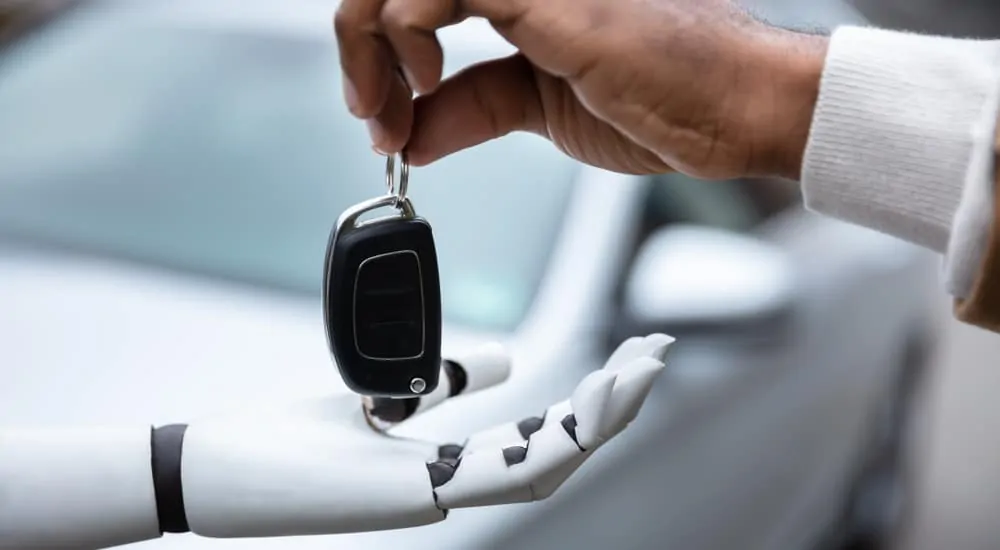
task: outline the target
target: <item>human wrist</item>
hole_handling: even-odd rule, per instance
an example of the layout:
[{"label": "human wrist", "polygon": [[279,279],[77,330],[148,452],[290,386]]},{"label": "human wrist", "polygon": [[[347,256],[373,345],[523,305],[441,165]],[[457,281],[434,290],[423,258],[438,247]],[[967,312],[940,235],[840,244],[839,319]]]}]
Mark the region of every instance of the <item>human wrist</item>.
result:
[{"label": "human wrist", "polygon": [[824,36],[804,34],[787,30],[766,28],[756,32],[747,51],[749,62],[757,76],[751,80],[750,89],[743,92],[747,94],[744,127],[752,154],[748,164],[748,176],[773,176],[799,180],[813,116],[817,104],[829,39]]}]

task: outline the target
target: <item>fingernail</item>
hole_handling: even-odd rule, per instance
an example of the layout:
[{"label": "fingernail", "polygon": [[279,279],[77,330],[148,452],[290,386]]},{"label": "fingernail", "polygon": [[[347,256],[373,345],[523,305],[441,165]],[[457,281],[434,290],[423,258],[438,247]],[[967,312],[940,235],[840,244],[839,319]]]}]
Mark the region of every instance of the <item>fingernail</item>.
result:
[{"label": "fingernail", "polygon": [[416,85],[416,80],[412,72],[406,66],[402,66],[402,73],[403,81],[411,93],[411,94],[415,91],[420,92]]},{"label": "fingernail", "polygon": [[345,99],[349,110],[356,116],[358,115],[358,93],[356,88],[346,74],[343,78],[343,87]]},{"label": "fingernail", "polygon": [[378,123],[376,119],[367,119],[366,123],[372,143],[372,147],[375,152],[381,155],[387,155],[383,145],[386,139],[385,132],[381,124]]}]

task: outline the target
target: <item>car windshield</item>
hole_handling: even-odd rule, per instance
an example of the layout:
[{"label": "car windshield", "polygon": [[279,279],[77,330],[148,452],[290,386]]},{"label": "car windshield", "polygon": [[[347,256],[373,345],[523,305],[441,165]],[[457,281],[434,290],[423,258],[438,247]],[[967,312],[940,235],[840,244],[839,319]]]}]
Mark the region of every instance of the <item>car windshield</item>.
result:
[{"label": "car windshield", "polygon": [[[197,29],[163,24],[120,24],[97,17],[80,17],[56,25],[5,54],[0,72],[0,236],[48,244],[299,293],[319,296],[325,247],[331,226],[346,207],[384,192],[384,160],[372,152],[363,122],[352,119],[343,106],[335,48],[318,38],[206,26]],[[536,137],[519,133],[454,155],[434,165],[411,171],[410,193],[418,212],[434,226],[441,272],[445,320],[491,330],[512,330],[526,314],[546,267],[579,166]]]}]

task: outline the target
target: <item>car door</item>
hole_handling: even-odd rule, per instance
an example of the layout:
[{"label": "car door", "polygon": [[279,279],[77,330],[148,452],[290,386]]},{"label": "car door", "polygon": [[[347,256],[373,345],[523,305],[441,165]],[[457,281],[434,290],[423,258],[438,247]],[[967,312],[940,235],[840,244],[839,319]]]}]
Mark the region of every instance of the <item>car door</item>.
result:
[{"label": "car door", "polygon": [[[701,455],[707,458],[710,449],[730,458],[715,475],[718,481],[702,479],[702,487],[722,487],[716,497],[704,498],[708,517],[726,518],[724,529],[691,528],[690,543],[693,548],[770,548],[781,549],[809,547],[838,519],[873,431],[873,420],[895,381],[908,340],[922,318],[919,305],[925,301],[926,275],[919,251],[895,239],[806,212],[801,205],[798,186],[790,182],[762,179],[706,183],[671,174],[662,185],[653,185],[648,203],[665,211],[646,226],[683,222],[713,226],[753,236],[787,255],[800,283],[793,320],[774,332],[782,336],[769,346],[740,346],[724,336],[706,339],[717,357],[726,349],[730,359],[718,359],[732,390],[702,406],[711,411],[693,437],[707,445]],[[697,471],[693,461],[687,472]],[[678,452],[675,446],[663,452]]]},{"label": "car door", "polygon": [[911,246],[876,233],[808,213],[802,207],[797,184],[764,178],[708,183],[670,174],[663,185],[653,185],[649,202],[665,211],[649,225],[675,223],[676,219],[750,235],[781,251],[793,266],[799,283],[793,320],[773,331],[780,336],[771,346],[739,346],[722,335],[717,339],[708,338],[718,355],[723,348],[730,351],[728,378],[733,391],[705,406],[712,411],[698,435],[725,455],[738,455],[716,477],[734,491],[707,500],[709,509],[724,513],[730,527],[715,531],[694,529],[692,548],[809,548],[837,519],[857,474],[879,403],[885,400],[897,372],[913,321],[922,315],[909,305],[922,303],[920,264]]},{"label": "car door", "polygon": [[[602,548],[770,549],[792,508],[803,503],[803,492],[816,486],[807,482],[816,453],[802,447],[816,439],[811,388],[817,388],[822,367],[813,368],[811,341],[804,336],[809,326],[790,323],[780,327],[788,332],[784,337],[763,344],[743,343],[714,333],[683,339],[671,352],[669,375],[660,381],[646,409],[621,442],[605,452],[614,454],[556,497],[560,504],[540,508],[537,519],[497,541],[495,546]],[[798,205],[798,191],[789,183],[768,181],[703,183],[673,175],[650,179],[636,209],[639,220],[632,238],[623,243],[632,258],[651,234],[673,224],[695,224],[755,235],[761,226]],[[630,260],[611,292],[619,303]],[[806,527],[815,532],[822,527],[820,518],[809,518]],[[623,337],[608,333],[609,351]]]},{"label": "car door", "polygon": [[[813,391],[826,371],[822,364],[814,364],[818,351],[809,337],[809,317],[816,313],[805,295],[795,303],[789,317],[759,322],[764,341],[745,340],[724,329],[692,334],[678,344],[693,357],[681,364],[669,392],[678,403],[677,432],[662,439],[658,449],[649,453],[667,458],[651,465],[645,478],[665,477],[649,509],[673,510],[669,528],[655,529],[645,535],[643,546],[653,548],[666,541],[688,548],[771,548],[792,510],[804,501],[819,454],[802,448],[818,440]],[[790,182],[767,179],[741,179],[706,183],[677,174],[656,177],[651,183],[634,249],[640,249],[644,240],[662,228],[680,224],[693,224],[740,234],[773,245],[764,229],[771,221],[801,212],[799,188]],[[825,518],[802,518],[806,532],[821,529]],[[669,524],[651,519],[652,526]]]}]

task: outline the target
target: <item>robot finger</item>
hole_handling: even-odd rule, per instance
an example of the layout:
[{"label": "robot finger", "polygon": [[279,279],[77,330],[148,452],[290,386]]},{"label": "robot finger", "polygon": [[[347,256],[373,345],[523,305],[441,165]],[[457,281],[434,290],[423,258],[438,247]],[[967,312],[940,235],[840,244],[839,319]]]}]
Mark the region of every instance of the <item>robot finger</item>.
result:
[{"label": "robot finger", "polygon": [[607,370],[617,371],[636,358],[647,356],[652,357],[660,361],[664,361],[666,350],[675,342],[675,338],[664,334],[654,334],[643,337],[633,337],[622,342],[609,358],[604,367]]},{"label": "robot finger", "polygon": [[376,398],[363,400],[366,415],[371,425],[378,431],[384,431],[416,415],[431,409],[449,399],[476,392],[503,383],[510,376],[511,364],[509,353],[499,344],[488,344],[467,353],[442,360],[440,382],[435,390],[429,394],[419,397],[403,399]]},{"label": "robot finger", "polygon": [[[667,350],[676,341],[671,337],[660,333],[649,336],[632,338],[621,344],[608,361],[603,369],[591,375],[600,379],[606,375],[601,373],[617,374],[606,420],[607,424],[599,428],[602,432],[617,433],[636,417],[657,376],[664,368],[663,363]],[[456,458],[462,454],[484,448],[504,447],[521,444],[542,427],[549,418],[561,419],[572,413],[574,408],[569,398],[551,406],[540,416],[526,418],[517,423],[511,422],[475,434],[461,445],[448,445],[448,455]],[[635,362],[644,358],[650,361]]]},{"label": "robot finger", "polygon": [[[526,423],[511,424],[473,436],[468,446],[453,459],[443,459],[427,464],[438,505],[442,509],[483,506],[540,500],[548,497],[583,463],[590,454],[617,434],[628,424],[628,417],[638,410],[656,376],[664,367],[658,360],[648,356],[638,358],[626,364],[617,372],[602,370],[591,373],[578,386],[570,399],[551,408],[531,426],[532,430],[525,435]],[[521,443],[509,444],[519,435]],[[560,414],[568,404],[568,414]]]},{"label": "robot finger", "polygon": [[[540,431],[551,419],[560,420],[573,413],[573,408],[570,399],[566,399],[549,407],[539,416],[528,417],[516,422],[509,422],[475,433],[460,445],[449,445],[449,453],[452,458],[458,458],[464,454],[474,452],[481,449],[492,449],[522,446],[534,434]],[[584,387],[602,381],[606,389],[610,389],[617,375],[611,371],[602,370],[593,372],[581,383]]]}]

